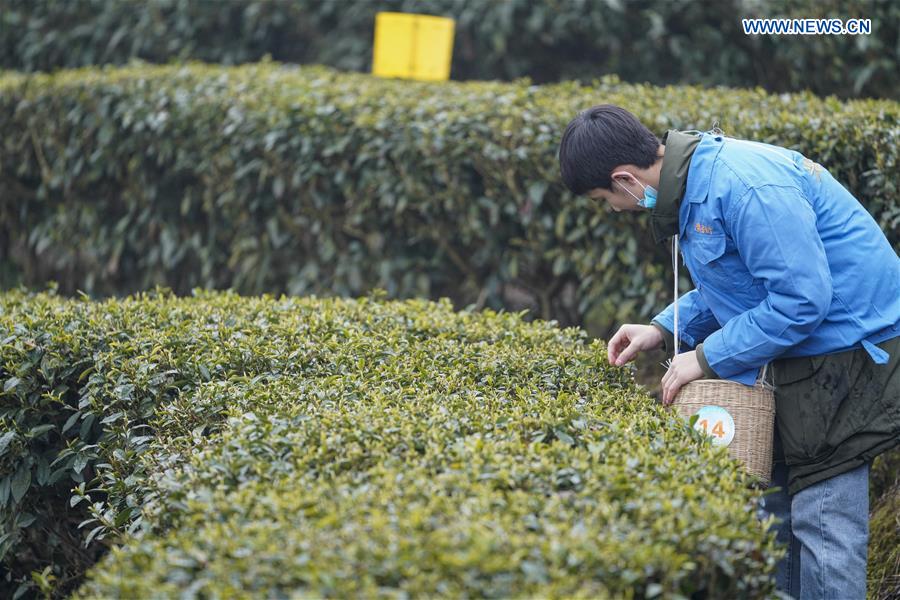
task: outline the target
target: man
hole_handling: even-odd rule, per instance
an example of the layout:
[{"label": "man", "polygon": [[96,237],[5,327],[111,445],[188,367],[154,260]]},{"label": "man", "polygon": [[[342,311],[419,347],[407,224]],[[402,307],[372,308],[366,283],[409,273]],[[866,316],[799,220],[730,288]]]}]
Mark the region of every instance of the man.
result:
[{"label": "man", "polygon": [[[559,152],[562,179],[570,191],[609,204],[615,212],[650,210],[652,232],[657,243],[678,235],[682,256],[696,288],[678,298],[680,349],[662,380],[662,401],[668,406],[683,385],[700,378],[725,378],[752,386],[761,367],[771,362],[776,384],[776,427],[772,485],[781,488],[763,498],[761,517],[767,512],[779,517],[778,539],[789,548],[776,573],[777,588],[799,598],[865,598],[868,531],[868,469],[872,458],[900,443],[900,260],[876,222],[854,197],[820,165],[789,149],[726,137],[720,131],[695,134],[669,130],[661,141],[629,112],[613,105],[599,105],[577,114],[565,130]],[[673,304],[646,325],[624,324],[608,343],[608,361],[622,366],[641,351],[674,346]]]}]

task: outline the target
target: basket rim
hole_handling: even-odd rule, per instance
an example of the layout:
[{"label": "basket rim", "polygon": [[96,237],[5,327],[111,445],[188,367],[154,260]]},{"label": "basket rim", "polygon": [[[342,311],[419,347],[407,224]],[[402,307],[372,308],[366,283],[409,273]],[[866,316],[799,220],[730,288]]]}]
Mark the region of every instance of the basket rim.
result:
[{"label": "basket rim", "polygon": [[732,387],[739,386],[746,389],[761,389],[769,391],[773,389],[770,385],[757,381],[752,386],[726,379],[719,379],[704,378],[691,381],[683,385],[682,389],[688,385],[697,384],[705,386],[713,386],[715,385],[727,387]]}]

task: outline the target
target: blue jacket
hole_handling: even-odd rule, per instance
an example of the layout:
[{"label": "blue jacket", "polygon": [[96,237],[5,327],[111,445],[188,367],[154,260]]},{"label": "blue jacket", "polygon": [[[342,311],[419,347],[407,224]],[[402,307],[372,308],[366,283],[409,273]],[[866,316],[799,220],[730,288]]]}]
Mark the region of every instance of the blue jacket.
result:
[{"label": "blue jacket", "polygon": [[[858,201],[820,165],[793,150],[704,132],[690,160],[684,195],[678,210],[681,253],[696,288],[679,297],[679,326],[682,343],[694,347],[700,343],[708,365],[719,377],[753,385],[761,366],[778,358],[821,355],[863,346],[877,364],[887,363],[888,353],[873,345],[900,335],[900,260],[876,222]],[[670,305],[653,319],[674,332],[674,305]]]}]

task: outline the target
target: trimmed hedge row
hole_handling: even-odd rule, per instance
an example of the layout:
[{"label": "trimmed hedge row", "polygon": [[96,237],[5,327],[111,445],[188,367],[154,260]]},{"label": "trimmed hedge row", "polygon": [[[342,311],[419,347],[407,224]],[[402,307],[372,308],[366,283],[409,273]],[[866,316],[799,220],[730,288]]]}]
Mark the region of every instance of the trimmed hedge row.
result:
[{"label": "trimmed hedge row", "polygon": [[[318,68],[296,68],[264,63],[234,68],[198,65],[67,71],[52,75],[5,74],[0,80],[0,281],[4,286],[59,281],[62,293],[127,294],[164,284],[183,296],[194,287],[232,288],[243,294],[277,293],[355,296],[380,286],[392,297],[448,297],[458,306],[523,309],[565,325],[584,324],[592,335],[607,335],[616,322],[647,319],[670,300],[669,251],[652,243],[645,216],[610,218],[598,204],[563,192],[555,154],[564,126],[577,111],[600,101],[625,105],[661,136],[667,128],[708,129],[716,122],[729,135],[789,146],[822,163],[861,200],[900,250],[900,206],[897,177],[900,104],[888,101],[840,101],[808,95],[770,95],[760,90],[635,86],[608,77],[591,86],[482,83],[427,84],[385,80]],[[686,273],[681,289],[691,289]]]},{"label": "trimmed hedge row", "polygon": [[[180,0],[37,2],[30,0],[0,0],[0,67],[28,71],[126,62],[133,57],[160,63],[182,58],[229,64],[260,60],[266,53],[278,61],[325,64],[344,69],[368,71],[371,65],[375,13],[386,10],[444,15],[457,20],[452,72],[453,79],[505,79],[528,76],[539,82],[592,78],[615,72],[625,80],[663,84],[675,82],[760,87],[777,92],[810,89],[813,93],[892,98],[899,97],[897,47],[900,5],[892,0],[720,0],[716,2],[631,0],[627,2],[588,2],[581,0],[379,0],[243,0],[239,2],[188,2]],[[870,35],[826,35],[816,36],[744,35],[741,18],[871,18],[872,28]]]},{"label": "trimmed hedge row", "polygon": [[868,583],[868,597],[874,599],[888,599],[900,597],[900,522],[896,519],[900,511],[900,447],[878,456],[872,464],[870,474],[869,502],[870,510],[870,533]]},{"label": "trimmed hedge row", "polygon": [[[868,581],[868,594],[870,598],[889,599],[900,597],[900,524],[897,519],[900,512],[900,477],[897,477],[896,465],[900,463],[900,453],[895,451],[890,455],[883,455],[878,458],[883,460],[890,456],[895,464],[894,477],[890,487],[884,490],[871,505]],[[885,467],[884,461],[880,465],[876,461],[875,466]]]},{"label": "trimmed hedge row", "polygon": [[147,597],[189,592],[205,596],[264,595],[466,596],[764,597],[772,592],[771,571],[781,551],[755,511],[760,494],[732,459],[636,388],[628,370],[608,366],[602,341],[586,341],[584,331],[543,321],[523,322],[521,313],[454,311],[449,300],[388,302],[382,289],[358,300],[261,296],[254,298],[198,290],[188,299],[158,289],[152,293],[101,302],[14,291],[0,295],[0,361],[2,441],[0,491],[6,595],[30,589],[57,596],[71,591],[95,557],[118,545],[89,574],[77,597]]}]

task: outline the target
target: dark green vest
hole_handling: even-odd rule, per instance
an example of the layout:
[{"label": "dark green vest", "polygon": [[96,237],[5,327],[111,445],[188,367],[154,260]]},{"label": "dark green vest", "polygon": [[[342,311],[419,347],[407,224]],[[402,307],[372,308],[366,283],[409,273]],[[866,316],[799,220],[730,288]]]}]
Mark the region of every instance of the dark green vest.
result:
[{"label": "dark green vest", "polygon": [[857,467],[900,443],[900,336],[876,344],[891,355],[887,364],[877,365],[863,348],[831,354],[775,360],[772,364],[776,389],[776,435],[775,460],[784,460],[788,469],[788,493],[793,494],[808,486]]}]

